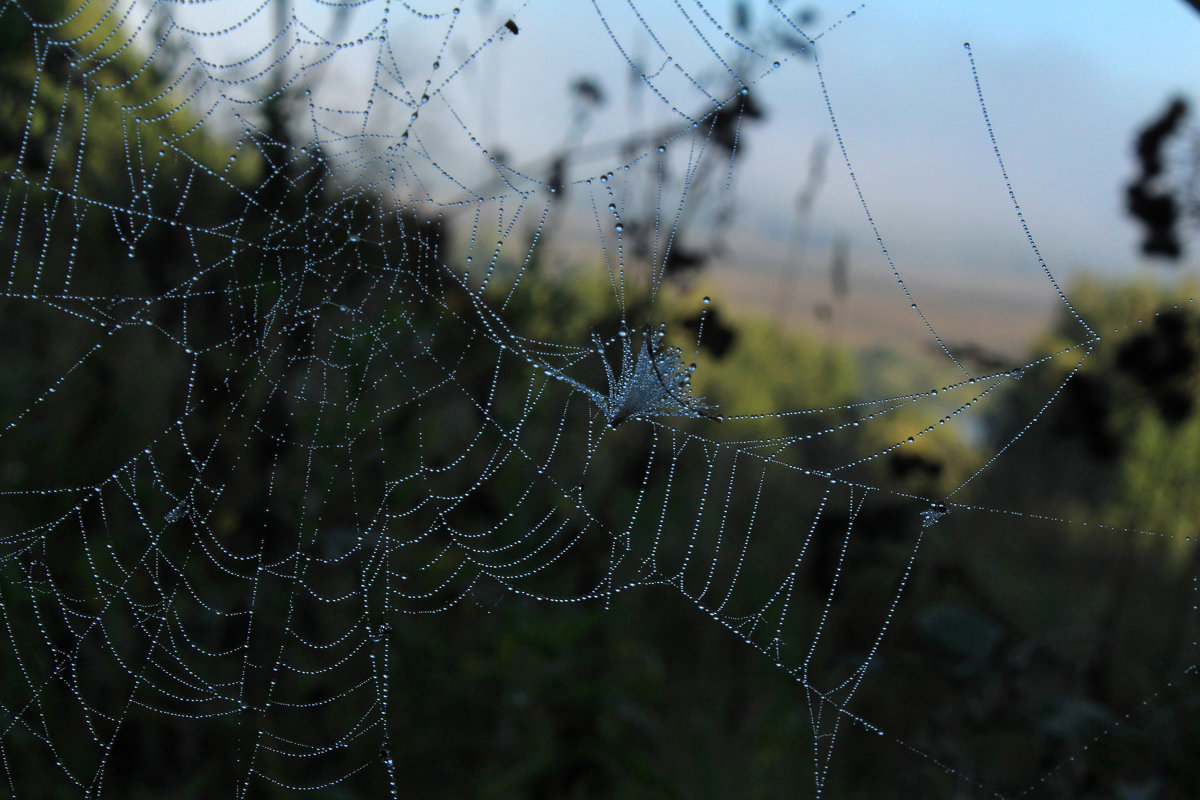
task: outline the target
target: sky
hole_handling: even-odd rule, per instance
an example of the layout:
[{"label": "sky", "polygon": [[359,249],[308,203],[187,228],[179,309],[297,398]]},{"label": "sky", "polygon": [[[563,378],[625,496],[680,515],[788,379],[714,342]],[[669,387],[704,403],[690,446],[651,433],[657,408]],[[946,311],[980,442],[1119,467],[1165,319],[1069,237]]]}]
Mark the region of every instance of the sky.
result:
[{"label": "sky", "polygon": [[[802,29],[816,40],[816,60],[770,43],[802,4],[752,3],[748,33],[731,27],[733,2],[713,0],[465,2],[456,16],[450,3],[379,2],[352,3],[336,33],[343,46],[317,71],[305,72],[300,83],[312,83],[318,135],[346,135],[344,169],[382,173],[381,166],[398,167],[401,191],[432,205],[508,192],[497,231],[516,211],[516,192],[545,177],[551,156],[570,141],[575,153],[567,177],[580,181],[617,169],[611,186],[587,185],[574,194],[605,205],[610,187],[624,210],[665,186],[661,205],[668,217],[680,199],[656,177],[652,141],[630,157],[613,147],[634,131],[672,131],[665,163],[679,177],[696,154],[686,119],[730,94],[735,71],[767,113],[763,121],[746,121],[737,168],[725,182],[707,186],[701,204],[732,195],[737,218],[721,268],[769,275],[796,268],[795,203],[817,141],[831,145],[824,179],[813,203],[804,265],[814,273],[835,237],[851,244],[853,284],[865,291],[894,291],[893,265],[914,292],[1018,295],[1052,301],[1054,293],[1014,210],[986,129],[964,41],[969,43],[999,150],[1030,232],[1052,275],[1065,285],[1086,272],[1121,278],[1195,273],[1195,253],[1173,268],[1139,258],[1139,231],[1123,211],[1123,188],[1135,173],[1131,147],[1136,133],[1178,93],[1200,100],[1200,15],[1181,0],[1008,0],[1004,2],[893,0],[811,3],[816,18]],[[220,1],[173,8],[194,50],[217,63],[239,63],[274,38],[279,23],[269,7]],[[333,26],[329,3],[295,0],[296,33],[309,40]],[[585,75],[605,92],[606,105],[581,118],[569,86]],[[406,128],[413,134],[407,153],[386,163],[361,159],[396,141]],[[329,48],[302,46],[289,55],[290,72],[330,54]],[[583,228],[592,227],[591,247],[612,241],[584,206]],[[249,75],[275,57],[269,48],[230,72]],[[387,27],[391,48],[384,51],[372,35]],[[892,264],[876,242],[863,203],[873,219]],[[631,85],[631,64],[652,77]],[[228,95],[254,92],[248,84],[228,86]],[[535,201],[519,212],[536,218],[541,208]],[[520,34],[504,29],[511,18]]]},{"label": "sky", "polygon": [[[963,42],[971,42],[987,107],[1013,187],[1039,244],[1060,269],[1129,270],[1136,262],[1135,230],[1123,215],[1121,192],[1133,173],[1132,141],[1136,131],[1162,110],[1168,98],[1179,92],[1199,95],[1200,17],[1181,2],[1107,3],[971,3],[875,3],[855,15],[854,24],[842,26],[820,57],[834,109],[868,200],[893,248],[955,269],[976,260],[997,268],[1014,267],[1028,249],[1011,209],[982,118]],[[850,213],[839,202],[837,214]]]}]

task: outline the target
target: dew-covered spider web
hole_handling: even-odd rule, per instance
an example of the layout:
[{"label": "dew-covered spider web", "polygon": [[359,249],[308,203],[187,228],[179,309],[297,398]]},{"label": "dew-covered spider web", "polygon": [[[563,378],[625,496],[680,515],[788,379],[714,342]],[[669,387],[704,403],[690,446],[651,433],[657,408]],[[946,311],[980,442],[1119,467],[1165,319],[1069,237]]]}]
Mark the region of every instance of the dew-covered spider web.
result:
[{"label": "dew-covered spider web", "polygon": [[[1190,299],[1077,302],[1023,208],[987,104],[987,72],[958,38],[960,98],[990,172],[974,179],[1020,244],[1021,286],[1052,305],[1060,327],[1019,354],[986,359],[946,334],[916,265],[892,253],[886,212],[877,214],[826,59],[872,9],[758,3],[290,1],[182,3],[7,1],[0,8],[2,226],[0,417],[0,765],[11,797],[176,797],[673,796],[1183,797],[1196,790],[1195,559],[1190,412]],[[818,110],[787,150],[788,163],[812,163],[774,203],[798,208],[788,247],[815,241],[806,212],[834,184],[857,207],[855,270],[875,275],[924,350],[922,369],[876,367],[855,387],[844,351],[739,318],[706,269],[736,248],[743,151],[752,152],[771,86],[798,84]],[[1103,381],[1097,362],[1137,377],[1145,363],[1186,364],[1139,395]],[[1160,470],[1133,474],[1086,460],[1087,449],[1136,447]],[[818,315],[841,315],[849,280],[835,244],[832,301]],[[1159,398],[1166,423],[1137,427],[1131,415]],[[529,663],[566,665],[553,683],[534,684]],[[464,645],[465,631],[496,628],[492,649]],[[784,307],[804,294],[784,278],[771,294]],[[840,323],[864,336],[887,336],[847,313]],[[1099,403],[1109,427],[1088,422]]]}]

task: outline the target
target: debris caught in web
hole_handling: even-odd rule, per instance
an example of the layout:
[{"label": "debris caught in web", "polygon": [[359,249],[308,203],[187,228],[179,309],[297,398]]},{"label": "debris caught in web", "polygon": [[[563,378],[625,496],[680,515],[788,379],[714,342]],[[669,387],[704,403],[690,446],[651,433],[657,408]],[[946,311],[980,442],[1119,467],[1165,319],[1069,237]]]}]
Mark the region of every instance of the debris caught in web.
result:
[{"label": "debris caught in web", "polygon": [[931,527],[939,522],[942,517],[946,516],[949,512],[949,508],[943,503],[933,503],[929,508],[921,512],[921,517],[923,518],[922,527]]},{"label": "debris caught in web", "polygon": [[642,333],[640,346],[635,352],[631,334],[622,329],[618,335],[621,351],[620,365],[616,373],[604,353],[604,343],[597,337],[593,337],[596,352],[602,360],[608,384],[607,393],[602,393],[564,376],[559,376],[587,394],[594,400],[612,428],[630,419],[669,416],[700,418],[721,422],[715,406],[692,394],[691,376],[697,365],[683,363],[681,349],[664,345],[665,329],[661,326],[657,329],[646,328]]}]

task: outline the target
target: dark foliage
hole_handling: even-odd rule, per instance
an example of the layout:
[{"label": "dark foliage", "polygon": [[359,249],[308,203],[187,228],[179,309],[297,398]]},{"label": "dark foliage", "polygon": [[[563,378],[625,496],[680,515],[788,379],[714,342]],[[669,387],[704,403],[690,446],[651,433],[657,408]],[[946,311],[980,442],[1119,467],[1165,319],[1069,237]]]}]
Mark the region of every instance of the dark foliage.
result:
[{"label": "dark foliage", "polygon": [[700,335],[702,330],[700,344],[718,359],[724,358],[737,339],[736,330],[724,322],[721,314],[715,306],[710,306],[703,311],[684,320],[683,324],[686,329]]},{"label": "dark foliage", "polygon": [[1192,319],[1179,310],[1166,310],[1156,315],[1152,329],[1133,337],[1119,349],[1116,363],[1118,368],[1129,376],[1148,393],[1165,420],[1172,423],[1180,423],[1192,412],[1193,400],[1188,390],[1188,383],[1195,370],[1197,355],[1195,345],[1197,338]]},{"label": "dark foliage", "polygon": [[1177,132],[1188,111],[1187,103],[1180,97],[1170,102],[1162,114],[1145,128],[1137,138],[1136,151],[1141,173],[1127,189],[1127,207],[1131,215],[1144,225],[1142,250],[1147,255],[1178,259],[1183,251],[1177,228],[1180,215],[1180,202],[1170,188],[1161,187],[1159,179],[1164,170],[1163,153],[1167,143]]}]

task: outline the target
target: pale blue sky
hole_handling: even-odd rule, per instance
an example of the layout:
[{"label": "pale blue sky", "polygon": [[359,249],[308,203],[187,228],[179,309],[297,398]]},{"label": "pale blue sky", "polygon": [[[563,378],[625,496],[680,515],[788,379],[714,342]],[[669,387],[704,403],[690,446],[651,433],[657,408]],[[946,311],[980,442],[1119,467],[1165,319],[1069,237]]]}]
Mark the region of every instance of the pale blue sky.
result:
[{"label": "pale blue sky", "polygon": [[[818,50],[833,108],[868,204],[902,273],[915,284],[1041,281],[1004,189],[979,111],[963,41],[971,41],[998,140],[1031,229],[1052,268],[1066,280],[1081,270],[1137,274],[1137,231],[1122,211],[1121,187],[1132,175],[1131,143],[1135,132],[1178,91],[1200,100],[1200,16],[1180,0],[963,2],[959,0],[838,1],[812,4],[819,17],[805,32],[819,37]],[[702,89],[719,86],[723,68],[740,50],[714,23],[727,24],[732,3],[654,0],[635,4],[586,0],[504,2],[464,2],[437,71],[430,69],[451,24],[450,3],[358,5],[341,39],[353,44],[332,61],[318,100],[352,113],[321,116],[321,121],[349,135],[360,131],[378,48],[354,40],[388,20],[395,64],[405,88],[385,75],[381,81],[396,97],[376,92],[367,130],[393,137],[406,125],[411,103],[429,77],[432,97],[412,131],[424,155],[472,189],[487,187],[489,165],[482,148],[503,149],[516,168],[543,166],[570,126],[569,83],[580,74],[596,76],[611,98],[578,139],[581,147],[621,140],[629,131],[681,124],[672,106],[693,115],[706,101]],[[727,266],[781,269],[790,256],[769,243],[785,236],[813,141],[833,136],[814,68],[803,57],[770,67],[780,51],[760,57],[745,55],[740,66],[770,118],[749,130],[745,156],[730,191],[737,192],[739,226]],[[812,217],[814,252],[838,234],[852,237],[856,279],[888,276],[836,149]],[[274,17],[267,9],[230,34],[196,41],[198,50],[231,61],[272,36]],[[229,23],[238,4],[218,3],[199,7],[179,6],[175,12],[197,30],[216,31]],[[658,98],[643,90],[639,115],[629,111],[627,55],[651,73]],[[621,165],[615,153],[600,149],[593,160],[576,159],[571,177],[580,178]],[[296,0],[296,17],[316,30],[328,28],[328,4]],[[462,187],[436,176],[421,187],[438,201],[462,196]],[[683,170],[689,145],[686,136],[671,145],[672,164]],[[645,191],[635,171],[614,181],[621,192]],[[769,2],[751,3],[755,24],[777,15]],[[516,37],[499,30],[509,16],[521,27]],[[408,9],[442,14],[434,20],[421,20]]]},{"label": "pale blue sky", "polygon": [[1022,261],[1028,251],[1010,210],[975,98],[963,41],[971,41],[991,117],[1015,189],[1040,245],[1061,269],[1129,270],[1135,262],[1134,231],[1121,210],[1120,188],[1132,175],[1131,144],[1135,130],[1160,111],[1169,95],[1181,91],[1200,98],[1200,16],[1178,1],[1138,3],[1030,2],[982,3],[924,2],[870,4],[823,49],[822,61],[838,118],[868,199],[893,250],[912,250],[913,257],[945,261],[948,267],[976,259],[1001,265]]},{"label": "pale blue sky", "polygon": [[[1122,188],[1135,172],[1131,152],[1134,134],[1179,91],[1200,100],[1200,16],[1180,0],[1149,2],[977,2],[892,0],[883,2],[818,4],[819,18],[809,34],[838,23],[817,45],[833,108],[868,203],[896,263],[913,287],[935,292],[939,285],[1015,285],[1050,296],[1007,197],[977,102],[963,41],[971,41],[989,111],[1012,182],[1036,240],[1055,274],[1066,282],[1083,270],[1118,275],[1179,273],[1142,263],[1137,252],[1138,230],[1123,212]],[[545,132],[563,130],[563,86],[576,71],[600,75],[613,93],[623,88],[622,58],[590,3],[529,3],[516,13],[528,59],[511,52],[490,76],[495,85],[519,98],[496,103],[485,125],[510,149],[537,148]],[[812,65],[800,59],[758,78],[754,87],[770,118],[752,131],[735,186],[745,243],[728,257],[729,265],[772,268],[787,252],[756,245],[755,236],[780,237],[789,228],[793,203],[815,138],[831,138],[831,127]],[[684,15],[709,32],[695,3],[639,3],[647,23],[675,58],[669,67],[623,3],[601,3],[613,34],[627,52],[663,70],[656,83],[664,92],[660,118],[670,121],[669,102],[690,113],[703,102],[695,90],[668,74],[676,63],[693,75],[715,74],[712,55]],[[855,243],[855,275],[890,280],[840,158],[835,151],[814,213],[813,246],[817,250],[835,234],[849,235]],[[619,102],[589,131],[594,140],[610,139],[627,124]],[[717,52],[729,59],[737,48],[714,36]],[[770,9],[764,4],[753,4],[760,21]],[[728,4],[708,3],[714,16]]]}]

